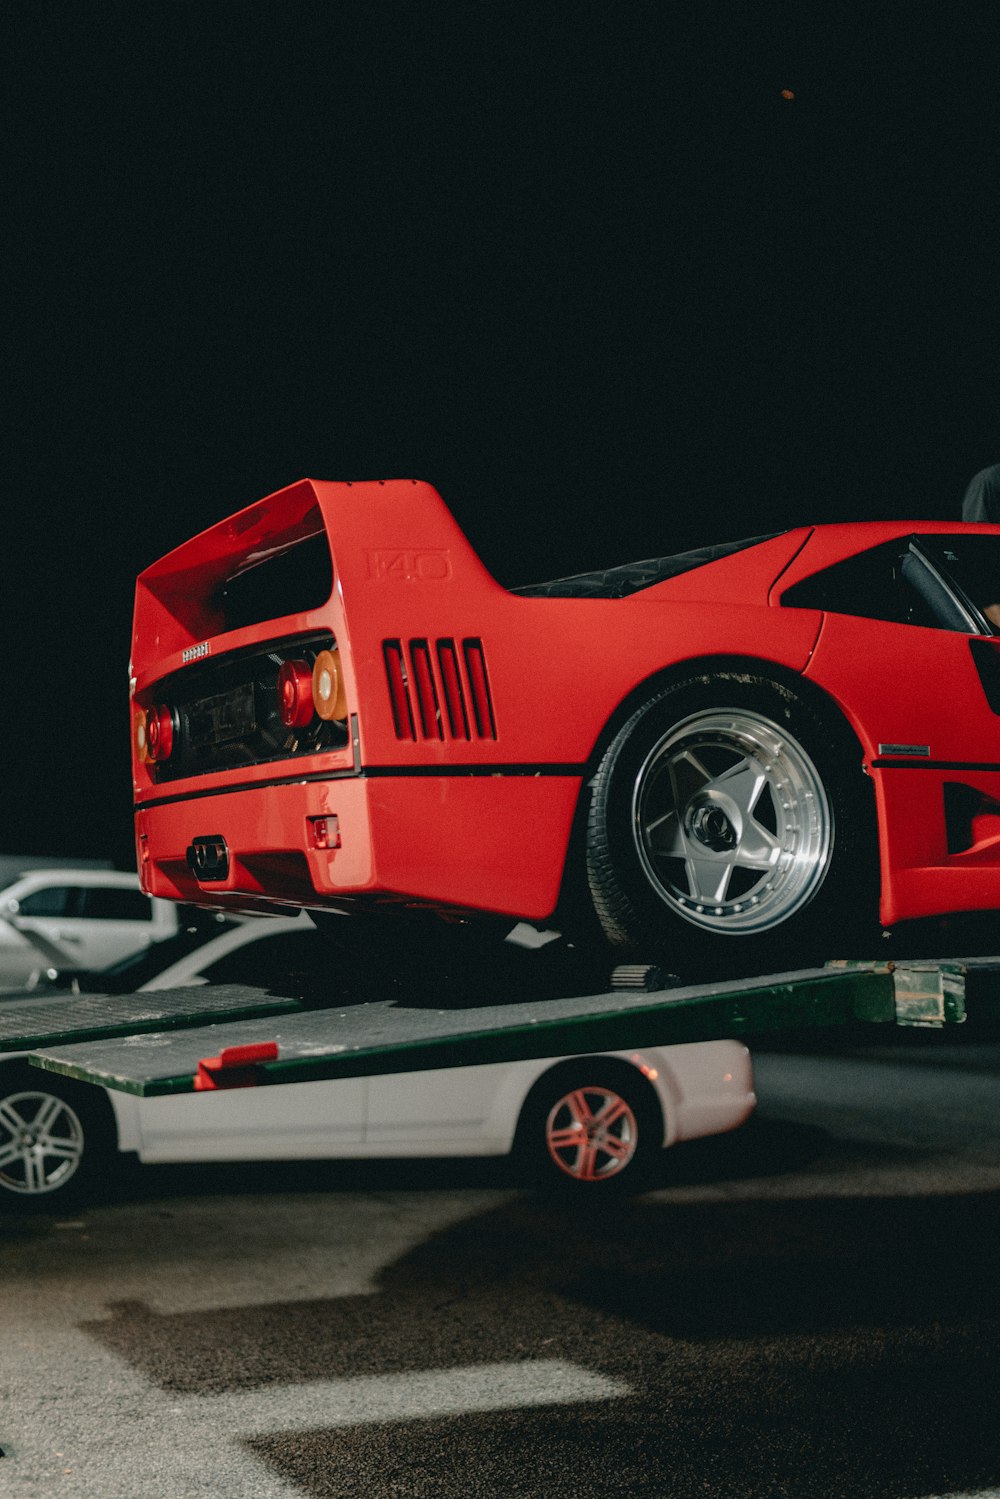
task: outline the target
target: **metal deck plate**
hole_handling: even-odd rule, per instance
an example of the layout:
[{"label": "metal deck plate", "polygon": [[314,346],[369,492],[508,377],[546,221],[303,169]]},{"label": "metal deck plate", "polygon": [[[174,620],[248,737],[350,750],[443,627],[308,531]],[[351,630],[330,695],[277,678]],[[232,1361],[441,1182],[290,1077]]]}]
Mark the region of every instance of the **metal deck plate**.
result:
[{"label": "metal deck plate", "polygon": [[808,970],[721,985],[694,986],[653,993],[615,993],[469,1009],[410,1008],[388,1001],[258,1019],[246,1019],[165,1034],[156,1031],[75,1045],[49,1043],[30,1058],[36,1066],[145,1097],[192,1091],[198,1061],[231,1046],[277,1041],[279,1058],[254,1068],[256,1083],[275,1084],[509,1061],[723,1038],[862,1021],[893,1022],[896,1013],[889,969],[872,965],[835,970]]},{"label": "metal deck plate", "polygon": [[206,985],[127,995],[103,995],[97,994],[49,996],[0,1003],[0,1052],[22,1051],[46,1045],[193,1026],[247,1016],[293,1012],[304,1008],[300,1000],[273,995],[241,985]]}]

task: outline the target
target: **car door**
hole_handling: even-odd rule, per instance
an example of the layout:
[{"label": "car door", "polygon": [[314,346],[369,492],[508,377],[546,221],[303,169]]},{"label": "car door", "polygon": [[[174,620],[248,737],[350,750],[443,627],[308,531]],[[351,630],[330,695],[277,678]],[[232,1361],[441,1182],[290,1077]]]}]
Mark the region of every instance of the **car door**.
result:
[{"label": "car door", "polygon": [[63,880],[31,886],[25,890],[15,887],[15,894],[9,899],[6,913],[11,930],[18,938],[17,947],[5,947],[5,983],[25,982],[30,975],[47,966],[69,969],[91,966],[87,955],[89,948],[78,928],[78,915],[81,908],[81,887]]},{"label": "car door", "polygon": [[917,532],[874,547],[792,585],[781,602],[826,610],[818,643],[805,673],[842,707],[854,726],[874,789],[878,811],[881,888],[879,912],[883,925],[965,909],[993,909],[1000,903],[1000,818],[996,796],[1000,749],[1000,645],[992,618],[1000,597],[1000,536]]},{"label": "car door", "polygon": [[143,950],[154,940],[153,906],[150,898],[138,889],[101,884],[81,886],[78,891],[76,912],[60,922],[62,940],[71,945],[74,952],[80,955],[80,966],[101,969]]},{"label": "car door", "polygon": [[0,907],[0,983],[5,987],[22,986],[39,970],[49,966],[74,968],[81,966],[69,944],[56,945],[51,938],[72,905],[76,893],[63,881],[49,885],[25,889],[19,882],[5,892]]},{"label": "car door", "polygon": [[[477,1144],[486,1147],[499,1093],[505,1089],[516,1094],[508,1125],[512,1132],[519,1106],[534,1074],[532,1063],[472,1065],[458,1068],[373,1076],[370,1080],[365,1139],[374,1152],[388,1153],[391,1147],[403,1154],[418,1150],[420,1146],[475,1151]],[[526,1080],[519,1091],[514,1084],[521,1073]]]},{"label": "car door", "polygon": [[362,1138],[366,1079],[351,1079],[224,1090],[140,1100],[138,1109],[141,1140],[140,1155],[145,1162],[310,1159],[336,1158],[339,1154],[351,1154]]}]

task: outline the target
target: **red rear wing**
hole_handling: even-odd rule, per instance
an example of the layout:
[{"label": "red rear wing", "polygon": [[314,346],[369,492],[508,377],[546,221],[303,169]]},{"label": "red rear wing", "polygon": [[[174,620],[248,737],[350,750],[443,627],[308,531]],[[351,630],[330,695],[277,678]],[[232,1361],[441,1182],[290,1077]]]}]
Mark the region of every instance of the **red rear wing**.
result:
[{"label": "red rear wing", "polygon": [[[444,582],[496,587],[432,485],[411,480],[345,483],[303,480],[250,506],[192,538],[142,572],[137,582],[132,655],[140,685],[180,665],[174,658],[233,630],[225,611],[226,588],[326,533],[333,561],[333,576],[339,594],[370,581],[408,588]],[[327,598],[288,609],[287,614],[299,616],[327,604]],[[225,650],[237,648],[240,641],[226,639]]]},{"label": "red rear wing", "polygon": [[[381,710],[366,727],[376,759],[400,746],[459,740],[468,743],[497,739],[481,626],[488,604],[511,597],[490,577],[432,485],[412,480],[341,483],[304,480],[260,501],[193,538],[144,571],[137,583],[132,650],[133,688],[138,709],[146,714],[194,663],[239,656],[270,640],[296,640],[327,632],[338,653],[346,699],[354,707],[373,696]],[[158,780],[141,745],[133,744],[137,792]]]}]

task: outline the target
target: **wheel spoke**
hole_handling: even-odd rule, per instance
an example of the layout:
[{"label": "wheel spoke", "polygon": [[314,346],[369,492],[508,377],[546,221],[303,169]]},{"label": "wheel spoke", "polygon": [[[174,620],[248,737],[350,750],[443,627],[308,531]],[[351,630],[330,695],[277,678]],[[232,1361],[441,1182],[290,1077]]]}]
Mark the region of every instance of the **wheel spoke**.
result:
[{"label": "wheel spoke", "polygon": [[31,1151],[27,1151],[24,1156],[25,1184],[26,1190],[30,1193],[37,1193],[45,1190],[47,1182],[44,1167],[44,1159]]},{"label": "wheel spoke", "polygon": [[597,1148],[593,1142],[588,1141],[581,1144],[573,1170],[575,1175],[582,1181],[593,1181],[597,1175]]},{"label": "wheel spoke", "polygon": [[762,792],[767,782],[767,778],[759,764],[754,760],[747,757],[712,780],[710,789],[721,790],[736,805],[745,820],[750,819]]},{"label": "wheel spoke", "polygon": [[14,1106],[9,1099],[1,1099],[0,1104],[0,1122],[13,1132],[19,1130],[25,1123],[24,1117]]},{"label": "wheel spoke", "polygon": [[631,1158],[634,1148],[634,1144],[632,1140],[620,1138],[616,1136],[606,1138],[602,1143],[601,1149],[619,1164],[624,1164]]},{"label": "wheel spoke", "polygon": [[577,1125],[585,1127],[591,1122],[593,1115],[584,1090],[578,1088],[566,1097],[565,1103]]},{"label": "wheel spoke", "polygon": [[64,1109],[62,1100],[51,1095],[44,1097],[42,1104],[34,1120],[35,1129],[40,1133],[48,1133]]},{"label": "wheel spoke", "polygon": [[680,752],[671,758],[668,766],[671,784],[674,795],[675,805],[680,806],[693,793],[712,781],[712,774],[698,757],[694,749],[690,747],[683,747]]},{"label": "wheel spoke", "polygon": [[21,1158],[22,1151],[20,1146],[14,1140],[0,1146],[0,1171]]},{"label": "wheel spoke", "polygon": [[686,864],[691,898],[706,903],[719,903],[724,900],[735,860],[731,854],[725,858],[704,856],[696,853],[688,839]]},{"label": "wheel spoke", "polygon": [[594,1116],[596,1122],[606,1128],[629,1113],[628,1106],[621,1097],[612,1094]]},{"label": "wheel spoke", "polygon": [[766,869],[776,864],[782,851],[782,844],[775,835],[751,819],[744,826],[738,846],[734,851],[733,862],[740,867]]},{"label": "wheel spoke", "polygon": [[81,1153],[79,1144],[72,1140],[48,1136],[39,1141],[38,1150],[45,1155],[68,1160],[77,1159]]},{"label": "wheel spoke", "polygon": [[686,854],[686,843],[679,814],[675,808],[660,817],[652,820],[645,828],[646,841],[652,853],[662,857],[684,858]]}]

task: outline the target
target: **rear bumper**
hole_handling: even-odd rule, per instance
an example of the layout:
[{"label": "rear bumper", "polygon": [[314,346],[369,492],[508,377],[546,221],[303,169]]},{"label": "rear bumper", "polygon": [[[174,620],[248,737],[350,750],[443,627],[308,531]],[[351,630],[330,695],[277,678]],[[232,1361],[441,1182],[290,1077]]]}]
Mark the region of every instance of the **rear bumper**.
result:
[{"label": "rear bumper", "polygon": [[[139,869],[144,889],[159,896],[208,904],[238,904],[240,896],[308,906],[334,905],[354,897],[409,901],[539,919],[550,915],[558,899],[571,825],[581,785],[580,776],[497,774],[408,775],[404,773],[354,776],[289,784],[266,784],[218,794],[180,797],[137,807],[135,821]],[[197,880],[188,866],[187,849],[199,838],[225,839],[229,869],[222,879]],[[338,848],[316,848],[312,818],[337,818]]]},{"label": "rear bumper", "polygon": [[660,1074],[655,1084],[660,1093],[664,1114],[666,1145],[726,1132],[740,1127],[756,1108],[751,1055],[743,1042],[727,1039],[711,1042],[687,1043],[646,1049],[640,1054],[619,1053],[648,1073],[648,1064],[653,1063]]}]

